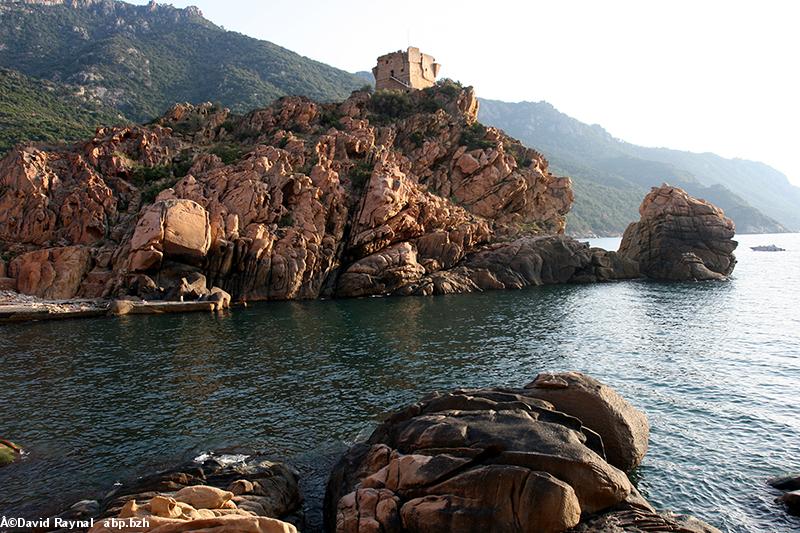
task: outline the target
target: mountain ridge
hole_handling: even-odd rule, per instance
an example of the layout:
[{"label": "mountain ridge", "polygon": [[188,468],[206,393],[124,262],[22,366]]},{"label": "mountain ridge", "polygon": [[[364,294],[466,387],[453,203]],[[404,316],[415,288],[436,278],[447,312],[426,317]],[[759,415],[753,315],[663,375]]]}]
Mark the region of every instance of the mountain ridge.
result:
[{"label": "mountain ridge", "polygon": [[[755,166],[757,170],[767,171],[783,177],[788,186],[788,179],[776,170],[763,163],[741,160],[726,159],[712,153],[696,153],[660,148],[641,147],[615,137],[601,126],[586,124],[563,113],[548,102],[522,102],[512,103],[482,98],[480,119],[488,124],[501,128],[548,155],[554,169],[571,176],[575,182],[577,200],[571,220],[572,231],[619,235],[638,206],[636,199],[642,192],[666,182],[684,188],[692,195],[702,197],[720,206],[737,221],[740,233],[787,232],[786,227],[800,222],[791,217],[787,221],[777,220],[774,214],[785,214],[783,210],[774,208],[774,198],[762,198],[757,207],[750,203],[750,189],[743,186],[735,188],[724,177],[733,171],[728,167]],[[622,208],[600,213],[601,209],[592,209],[580,200],[589,196],[607,205],[615,194],[621,194]],[[713,160],[720,169],[710,173],[700,166],[707,160]],[[608,225],[598,225],[595,221],[602,213],[608,218]]]},{"label": "mountain ridge", "polygon": [[280,96],[301,94],[320,101],[343,100],[364,82],[354,75],[302,56],[272,43],[225,30],[204,18],[200,10],[153,3],[141,6],[114,0],[3,0],[0,4],[0,66],[18,71],[30,77],[81,86],[99,98],[104,105],[118,109],[131,121],[145,121],[159,116],[176,102],[187,101],[199,102],[222,100],[235,111],[242,112],[267,105]]}]

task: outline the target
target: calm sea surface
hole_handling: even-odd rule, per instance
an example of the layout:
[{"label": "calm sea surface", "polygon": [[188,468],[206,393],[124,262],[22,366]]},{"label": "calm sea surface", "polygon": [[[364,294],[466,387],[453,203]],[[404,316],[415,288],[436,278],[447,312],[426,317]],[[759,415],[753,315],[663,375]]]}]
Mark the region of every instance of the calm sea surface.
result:
[{"label": "calm sea surface", "polygon": [[[99,496],[116,483],[213,449],[255,449],[296,461],[308,481],[306,489],[312,497],[320,494],[327,464],[343,444],[369,431],[383,414],[432,390],[462,386],[524,385],[542,370],[580,370],[607,382],[648,415],[652,426],[650,451],[635,477],[641,490],[659,508],[694,514],[729,532],[800,531],[800,519],[789,517],[772,501],[777,494],[764,484],[767,477],[800,469],[800,234],[741,237],[735,279],[728,283],[680,283],[626,282],[428,298],[379,298],[343,301],[259,304],[223,317],[188,315],[91,320],[0,326],[0,436],[22,444],[31,452],[21,463],[0,470],[0,514],[34,517],[88,496]],[[774,243],[789,250],[782,253],[754,253],[748,246]],[[613,250],[619,241],[595,241]]]}]

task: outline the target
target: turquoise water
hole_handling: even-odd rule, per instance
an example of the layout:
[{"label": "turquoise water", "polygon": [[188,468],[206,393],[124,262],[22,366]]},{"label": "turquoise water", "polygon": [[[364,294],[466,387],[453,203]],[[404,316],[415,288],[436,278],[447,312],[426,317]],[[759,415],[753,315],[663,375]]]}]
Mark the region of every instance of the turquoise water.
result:
[{"label": "turquoise water", "polygon": [[[740,236],[739,262],[733,282],[664,284],[641,282],[533,288],[528,290],[433,298],[377,298],[345,301],[265,303],[221,317],[190,315],[54,322],[0,327],[0,435],[26,446],[31,453],[23,462],[0,471],[0,514],[34,517],[88,496],[99,496],[115,483],[215,448],[253,448],[297,461],[309,481],[306,491],[317,496],[324,481],[324,465],[341,445],[367,432],[384,413],[433,389],[466,386],[527,384],[541,370],[581,370],[606,381],[648,414],[652,427],[650,450],[636,477],[640,488],[657,507],[694,514],[730,532],[771,532],[800,530],[800,519],[787,516],[773,501],[775,494],[764,482],[768,476],[800,470],[800,309],[800,235]],[[789,250],[782,253],[752,253],[747,246],[774,243]]]}]

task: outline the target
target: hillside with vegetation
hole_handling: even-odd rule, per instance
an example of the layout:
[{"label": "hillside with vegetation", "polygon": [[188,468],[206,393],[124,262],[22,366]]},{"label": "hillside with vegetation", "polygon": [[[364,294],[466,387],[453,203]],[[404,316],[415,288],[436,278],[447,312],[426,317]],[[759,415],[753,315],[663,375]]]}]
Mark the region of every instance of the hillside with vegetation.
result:
[{"label": "hillside with vegetation", "polygon": [[197,8],[178,9],[168,5],[137,6],[113,0],[79,0],[68,5],[2,0],[0,4],[0,67],[16,70],[30,77],[81,87],[87,95],[116,110],[132,121],[145,121],[160,115],[176,102],[218,101],[235,111],[243,112],[266,105],[281,96],[290,94],[303,95],[322,101],[342,100],[364,83],[358,77],[299,55],[272,43],[225,30],[205,19]]},{"label": "hillside with vegetation", "polygon": [[640,147],[614,138],[600,126],[584,124],[562,113],[546,102],[511,103],[482,99],[479,119],[483,122],[500,128],[547,155],[554,171],[573,177],[576,200],[569,219],[569,232],[576,234],[614,235],[621,233],[630,221],[636,219],[641,197],[652,187],[666,182],[682,188],[694,196],[703,198],[721,207],[736,223],[738,233],[757,233],[780,232],[800,227],[800,217],[788,209],[787,202],[796,197],[800,202],[800,189],[790,185],[786,177],[767,165],[747,161],[725,159],[714,154],[698,154],[665,149]]},{"label": "hillside with vegetation", "polygon": [[99,125],[122,124],[127,122],[120,113],[81,93],[80,89],[61,84],[32,79],[18,72],[0,68],[0,155],[22,140],[37,142],[68,142],[91,136]]}]

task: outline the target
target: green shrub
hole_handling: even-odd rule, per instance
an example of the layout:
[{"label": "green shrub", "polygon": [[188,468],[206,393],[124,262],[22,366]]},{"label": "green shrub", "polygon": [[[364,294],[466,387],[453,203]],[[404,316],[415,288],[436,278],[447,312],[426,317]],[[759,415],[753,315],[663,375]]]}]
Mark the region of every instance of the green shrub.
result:
[{"label": "green shrub", "polygon": [[281,217],[278,222],[278,227],[280,228],[289,227],[293,225],[294,224],[293,217],[291,213],[287,213],[287,214]]},{"label": "green shrub", "polygon": [[437,82],[437,86],[439,90],[439,92],[451,98],[456,98],[460,94],[463,89],[463,85],[459,82],[448,78],[443,78]]},{"label": "green shrub", "polygon": [[219,157],[225,165],[229,165],[238,161],[242,158],[243,152],[241,148],[235,145],[223,144],[218,144],[211,149],[210,153]]},{"label": "green shrub", "polygon": [[423,133],[418,131],[414,131],[409,137],[409,139],[417,148],[421,147],[424,143],[425,137]]},{"label": "green shrub", "polygon": [[359,192],[363,190],[371,177],[373,169],[373,165],[366,160],[364,160],[357,163],[349,172],[349,177],[354,191]]},{"label": "green shrub", "polygon": [[330,128],[334,128],[338,130],[342,130],[344,129],[340,121],[341,117],[336,110],[332,109],[325,109],[322,113],[320,117],[320,125],[324,128],[328,129]]},{"label": "green shrub", "polygon": [[407,116],[413,112],[413,104],[411,98],[407,93],[396,90],[382,90],[376,92],[369,101],[369,109],[380,118],[386,120],[399,119]]},{"label": "green shrub", "polygon": [[467,147],[468,150],[481,149],[487,149],[495,146],[495,144],[485,138],[486,134],[486,128],[481,124],[476,122],[463,131],[460,140],[460,144]]}]

